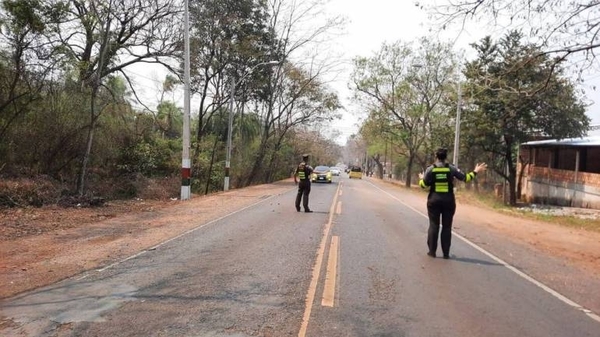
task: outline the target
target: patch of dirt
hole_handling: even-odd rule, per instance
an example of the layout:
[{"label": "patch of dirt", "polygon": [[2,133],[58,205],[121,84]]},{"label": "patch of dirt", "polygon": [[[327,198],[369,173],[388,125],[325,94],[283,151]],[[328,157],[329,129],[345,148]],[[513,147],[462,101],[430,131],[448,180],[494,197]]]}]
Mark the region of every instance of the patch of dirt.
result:
[{"label": "patch of dirt", "polygon": [[[510,239],[524,243],[547,255],[566,259],[577,267],[590,271],[596,275],[600,275],[600,233],[575,227],[562,226],[552,221],[543,221],[531,219],[521,216],[515,210],[495,210],[476,203],[463,202],[460,206],[460,215],[473,223],[478,223]],[[549,212],[545,212],[546,215],[579,217],[579,215],[592,216],[595,220],[600,212],[596,210],[584,210],[577,208],[570,209],[565,207],[548,207]],[[553,210],[559,213],[552,213]]]},{"label": "patch of dirt", "polygon": [[[104,266],[149,248],[193,228],[260,201],[268,196],[281,194],[295,187],[292,180],[274,184],[262,185],[205,196],[195,196],[190,200],[183,202],[175,200],[151,200],[111,201],[101,207],[89,208],[64,208],[56,206],[50,207],[0,210],[0,296],[4,298],[67,278],[80,273]],[[575,265],[600,273],[600,233],[558,226],[554,224],[520,218],[478,205],[461,205],[461,214],[472,219],[490,219],[486,225],[503,235],[529,244],[547,254],[566,258]],[[281,202],[277,197],[271,202]]]},{"label": "patch of dirt", "polygon": [[[566,259],[576,266],[600,275],[600,231],[597,231],[600,217],[600,210],[544,205],[519,205],[513,208],[505,208],[493,209],[477,198],[477,194],[464,193],[456,198],[460,204],[458,214],[473,223],[479,223],[499,234],[519,242],[524,243],[547,255]],[[578,218],[581,225],[579,227],[564,217]],[[545,220],[531,218],[532,214],[543,215]]]}]

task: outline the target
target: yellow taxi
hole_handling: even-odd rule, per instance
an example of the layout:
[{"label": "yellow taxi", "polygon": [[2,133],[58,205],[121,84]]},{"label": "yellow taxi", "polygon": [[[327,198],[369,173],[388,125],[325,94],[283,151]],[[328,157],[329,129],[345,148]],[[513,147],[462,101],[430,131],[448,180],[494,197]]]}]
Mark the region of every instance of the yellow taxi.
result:
[{"label": "yellow taxi", "polygon": [[349,173],[349,177],[350,179],[355,178],[362,179],[362,170],[360,166],[352,166],[350,169]]}]

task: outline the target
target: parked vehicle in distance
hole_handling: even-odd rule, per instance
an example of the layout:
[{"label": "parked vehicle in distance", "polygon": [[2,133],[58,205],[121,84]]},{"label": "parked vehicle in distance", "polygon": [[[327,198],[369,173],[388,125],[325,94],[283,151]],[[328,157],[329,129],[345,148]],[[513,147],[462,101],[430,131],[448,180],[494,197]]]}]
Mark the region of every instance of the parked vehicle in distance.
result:
[{"label": "parked vehicle in distance", "polygon": [[329,166],[327,166],[319,165],[314,168],[311,177],[311,182],[324,182],[331,183],[332,181],[332,174]]},{"label": "parked vehicle in distance", "polygon": [[335,176],[339,176],[341,173],[341,169],[338,167],[331,167],[330,170],[332,175]]},{"label": "parked vehicle in distance", "polygon": [[350,179],[355,178],[362,179],[362,170],[360,166],[353,166],[350,168],[349,177]]}]

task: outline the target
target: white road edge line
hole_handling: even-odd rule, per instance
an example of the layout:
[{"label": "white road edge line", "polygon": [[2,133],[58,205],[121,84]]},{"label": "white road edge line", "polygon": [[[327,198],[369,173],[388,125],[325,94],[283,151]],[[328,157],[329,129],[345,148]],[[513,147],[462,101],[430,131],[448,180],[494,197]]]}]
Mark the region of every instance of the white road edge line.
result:
[{"label": "white road edge line", "polygon": [[[241,212],[247,209],[251,208],[276,196],[281,194],[274,194],[267,198],[262,199],[256,202],[245,207],[232,212],[218,218],[210,221],[201,225],[190,229],[176,236],[140,252],[111,264],[99,269],[93,270],[93,272],[99,273],[112,268],[122,263],[140,256],[150,251],[156,250],[158,248],[170,242],[178,239],[184,236],[194,232],[209,225],[213,224],[222,220],[237,213]],[[82,280],[90,276],[89,272],[84,275],[75,280]],[[289,192],[284,192],[284,194]]]},{"label": "white road edge line", "polygon": [[[452,234],[482,253],[515,273],[530,282],[537,286],[566,304],[584,313],[589,317],[600,323],[600,316],[590,310],[585,308],[553,289],[523,272],[474,243],[453,231]],[[368,183],[397,201],[419,214],[428,219],[428,216],[420,211],[411,206],[374,184],[370,182]]]}]

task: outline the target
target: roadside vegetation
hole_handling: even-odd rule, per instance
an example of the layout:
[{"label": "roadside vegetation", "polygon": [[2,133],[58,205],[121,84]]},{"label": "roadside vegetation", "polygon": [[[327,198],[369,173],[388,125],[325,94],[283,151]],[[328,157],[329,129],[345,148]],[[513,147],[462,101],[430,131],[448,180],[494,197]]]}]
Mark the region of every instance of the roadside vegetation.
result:
[{"label": "roadside vegetation", "polygon": [[[178,198],[180,192],[183,144],[184,102],[179,98],[184,88],[184,2],[176,0],[100,1],[5,0],[0,3],[0,189],[0,207],[18,207],[62,203],[81,205],[96,204],[108,199],[126,199],[139,197]],[[190,110],[192,194],[207,194],[224,189],[227,131],[232,133],[230,185],[234,188],[269,182],[288,177],[302,154],[309,151],[314,161],[335,163],[340,156],[340,148],[325,129],[330,122],[339,119],[341,106],[337,96],[325,83],[325,76],[340,61],[317,54],[320,43],[343,26],[343,19],[324,16],[320,2],[230,0],[189,1],[190,35],[190,93],[193,104]],[[169,74],[163,78],[152,78],[153,70],[160,68]],[[323,16],[320,24],[302,25],[306,20]],[[155,98],[148,98],[147,91],[156,92]],[[228,119],[231,114],[233,118],[229,131]]]}]

